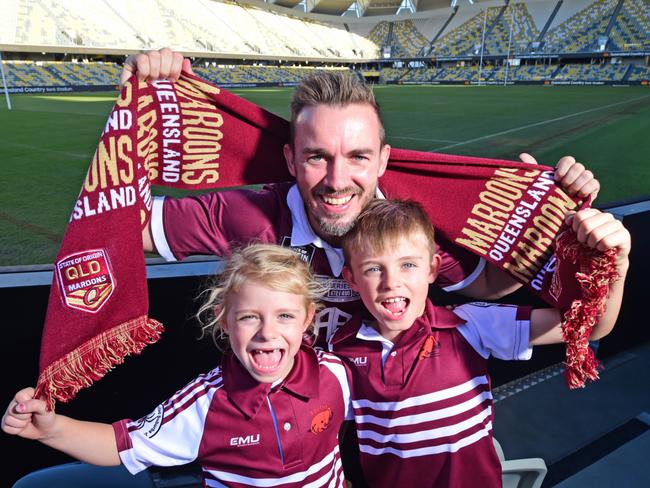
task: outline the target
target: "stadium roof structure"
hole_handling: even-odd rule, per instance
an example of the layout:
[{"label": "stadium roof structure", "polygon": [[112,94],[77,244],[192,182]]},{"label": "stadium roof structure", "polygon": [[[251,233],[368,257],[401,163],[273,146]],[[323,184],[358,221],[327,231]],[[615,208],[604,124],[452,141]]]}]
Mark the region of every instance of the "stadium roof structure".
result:
[{"label": "stadium roof structure", "polygon": [[[267,0],[267,3],[275,4],[282,7],[303,10],[308,13],[338,16],[347,15],[357,15],[361,17],[384,16],[396,15],[402,12],[412,13],[449,8],[456,5],[460,7],[464,4],[495,3],[490,0]],[[413,10],[403,9],[404,5],[409,5]]]}]

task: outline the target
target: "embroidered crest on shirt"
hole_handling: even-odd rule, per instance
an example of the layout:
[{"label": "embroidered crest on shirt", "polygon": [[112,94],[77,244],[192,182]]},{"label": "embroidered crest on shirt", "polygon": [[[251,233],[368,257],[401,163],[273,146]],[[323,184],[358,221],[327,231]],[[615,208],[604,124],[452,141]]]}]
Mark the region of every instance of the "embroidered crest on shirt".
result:
[{"label": "embroidered crest on shirt", "polygon": [[419,354],[418,359],[421,360],[428,358],[437,354],[439,346],[438,342],[434,336],[428,336],[423,345]]},{"label": "embroidered crest on shirt", "polygon": [[149,438],[154,437],[159,431],[162,424],[163,419],[164,415],[164,410],[162,405],[159,405],[153,412],[137,421],[136,424],[137,428],[142,431],[143,435]]},{"label": "embroidered crest on shirt", "polygon": [[312,244],[301,246],[291,246],[291,237],[287,236],[282,237],[281,245],[282,247],[289,248],[293,251],[304,261],[309,264],[311,264],[315,251],[315,246],[311,245]]},{"label": "embroidered crest on shirt", "polygon": [[69,255],[57,261],[55,268],[64,301],[68,307],[91,313],[97,313],[108,300],[115,289],[115,282],[107,254],[104,249],[95,249]]},{"label": "embroidered crest on shirt", "polygon": [[310,430],[313,434],[319,434],[325,431],[329,426],[331,420],[333,416],[333,413],[330,407],[324,406],[319,409],[315,411],[311,412],[313,416],[311,421]]},{"label": "embroidered crest on shirt", "polygon": [[344,279],[338,278],[325,277],[320,275],[315,276],[318,280],[323,279],[327,279],[328,289],[324,298],[326,301],[333,302],[348,302],[360,300],[359,294],[351,289],[348,283]]}]

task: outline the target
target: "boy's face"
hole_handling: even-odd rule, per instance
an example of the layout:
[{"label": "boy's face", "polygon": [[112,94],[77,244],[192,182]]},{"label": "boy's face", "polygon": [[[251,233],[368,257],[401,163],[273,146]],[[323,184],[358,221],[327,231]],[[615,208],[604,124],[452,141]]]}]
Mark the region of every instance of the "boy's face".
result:
[{"label": "boy's face", "polygon": [[438,255],[432,255],[432,251],[423,233],[419,232],[413,235],[400,237],[397,242],[380,253],[372,250],[370,246],[363,246],[361,250],[350,252],[350,261],[344,270],[344,276],[353,290],[359,293],[365,305],[376,320],[376,328],[384,337],[394,342],[401,332],[408,329],[424,311],[427,297],[429,284],[433,282],[437,276],[440,260]]},{"label": "boy's face", "polygon": [[231,348],[240,362],[253,378],[262,383],[271,383],[284,378],[292,369],[295,357],[300,347],[304,333],[314,317],[314,306],[306,308],[304,296],[296,294],[274,290],[256,282],[249,280],[236,292],[229,297],[228,308],[223,326],[229,337]]}]

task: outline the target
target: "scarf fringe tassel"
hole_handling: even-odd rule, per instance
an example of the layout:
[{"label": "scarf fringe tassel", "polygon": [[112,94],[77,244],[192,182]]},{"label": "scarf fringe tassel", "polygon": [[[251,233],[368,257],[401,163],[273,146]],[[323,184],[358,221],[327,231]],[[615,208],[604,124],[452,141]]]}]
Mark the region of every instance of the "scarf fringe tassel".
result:
[{"label": "scarf fringe tassel", "polygon": [[611,283],[619,279],[616,269],[616,248],[601,252],[587,247],[574,240],[570,245],[567,241],[559,240],[556,255],[574,263],[578,262],[582,263],[581,270],[575,276],[580,285],[582,292],[582,298],[574,300],[569,308],[564,314],[562,326],[563,338],[566,346],[565,381],[570,389],[583,388],[587,380],[594,381],[599,378],[598,370],[603,368],[589,345],[589,337],[597,321],[604,313]]},{"label": "scarf fringe tassel", "polygon": [[132,354],[139,354],[148,345],[158,341],[164,329],[162,323],[149,318],[145,315],[119,325],[93,338],[53,363],[40,374],[36,391],[36,397],[45,400],[50,411],[54,408],[55,401],[68,402],[83,388],[89,387],[116,366],[123,363],[126,357]]}]

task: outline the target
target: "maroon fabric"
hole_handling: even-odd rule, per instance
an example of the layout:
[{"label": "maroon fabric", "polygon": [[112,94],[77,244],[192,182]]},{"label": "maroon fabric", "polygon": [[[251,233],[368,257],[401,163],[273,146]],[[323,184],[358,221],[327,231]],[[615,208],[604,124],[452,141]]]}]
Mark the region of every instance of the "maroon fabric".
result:
[{"label": "maroon fabric", "polygon": [[[365,479],[369,486],[380,488],[411,486],[426,487],[501,486],[501,468],[492,439],[493,405],[486,359],[480,356],[455,328],[465,321],[444,307],[435,307],[427,300],[425,311],[408,330],[401,334],[382,366],[382,344],[378,341],[357,338],[362,323],[359,313],[334,335],[331,350],[347,361],[352,377],[351,395],[359,444],[360,460]],[[501,321],[509,320],[515,313],[507,313]]]},{"label": "maroon fabric", "polygon": [[[193,76],[185,75],[174,85],[164,81],[151,84],[127,81],[106,125],[74,209],[57,259],[41,349],[38,394],[53,404],[55,399],[67,401],[129,355],[158,340],[163,326],[147,316],[148,305],[140,230],[148,219],[151,207],[151,184],[187,189],[202,189],[284,181],[291,179],[281,152],[290,132],[288,122],[253,104]],[[553,305],[567,306],[576,298],[582,298],[581,288],[572,279],[554,280],[553,239],[559,230],[560,212],[578,205],[552,183],[552,168],[513,162],[393,149],[388,170],[379,183],[389,197],[410,197],[410,188],[426,186],[429,197],[423,202],[442,238],[476,253],[504,268]],[[569,275],[584,265],[578,252],[578,261],[562,268]],[[532,210],[523,220],[513,216],[518,208]],[[495,250],[505,242],[505,246],[500,259]]]}]

